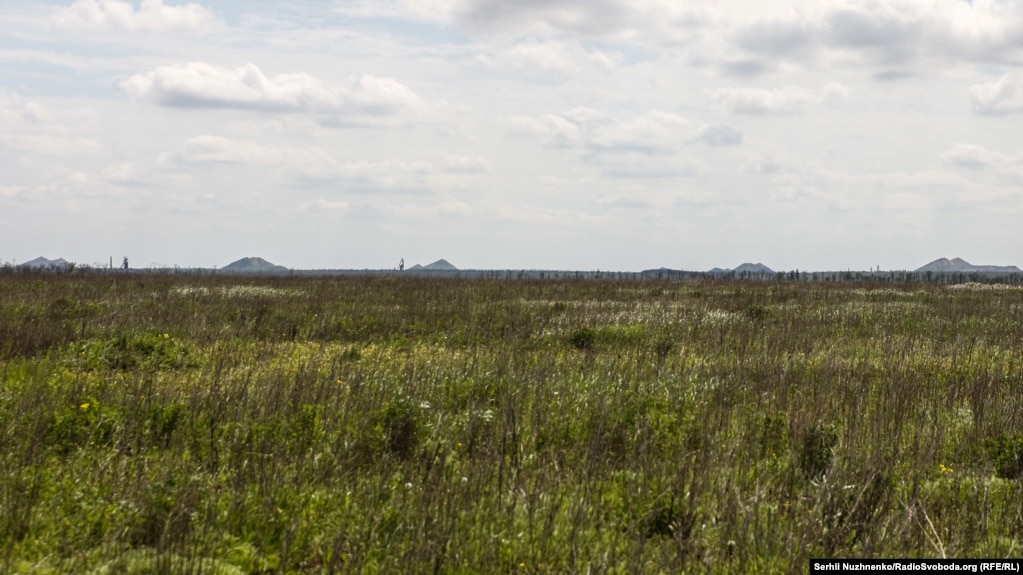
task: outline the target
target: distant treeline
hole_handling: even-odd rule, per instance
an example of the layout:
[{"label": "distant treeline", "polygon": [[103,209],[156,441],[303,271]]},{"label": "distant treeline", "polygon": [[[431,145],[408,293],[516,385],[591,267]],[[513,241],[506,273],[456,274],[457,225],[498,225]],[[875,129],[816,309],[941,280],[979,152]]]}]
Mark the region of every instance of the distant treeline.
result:
[{"label": "distant treeline", "polygon": [[167,267],[133,268],[128,270],[70,264],[46,268],[31,268],[6,264],[0,266],[0,273],[7,274],[141,274],[258,277],[406,277],[497,280],[579,280],[624,281],[658,280],[667,281],[751,281],[806,282],[932,283],[947,284],[979,283],[1023,285],[1023,273],[1003,272],[863,271],[782,271],[770,273],[762,272],[709,272],[661,269],[636,272],[605,271],[531,270],[348,270],[336,269],[242,272],[208,268],[189,268]]}]

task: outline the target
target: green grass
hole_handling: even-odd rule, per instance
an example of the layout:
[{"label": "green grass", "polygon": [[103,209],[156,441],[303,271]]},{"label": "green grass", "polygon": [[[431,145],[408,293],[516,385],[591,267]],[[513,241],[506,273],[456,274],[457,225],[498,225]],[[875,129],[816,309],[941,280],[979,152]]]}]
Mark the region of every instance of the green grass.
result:
[{"label": "green grass", "polygon": [[329,573],[800,572],[811,556],[1001,557],[1023,552],[1023,290],[920,285],[454,280],[402,278],[350,279],[0,274],[0,573]]}]

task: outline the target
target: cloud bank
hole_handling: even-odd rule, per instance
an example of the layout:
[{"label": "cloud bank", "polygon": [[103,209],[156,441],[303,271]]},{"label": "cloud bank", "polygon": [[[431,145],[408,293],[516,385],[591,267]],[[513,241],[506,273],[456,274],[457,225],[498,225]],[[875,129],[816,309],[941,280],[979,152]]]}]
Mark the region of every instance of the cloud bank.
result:
[{"label": "cloud bank", "polygon": [[705,93],[709,101],[714,105],[731,113],[750,115],[791,115],[804,113],[811,106],[827,102],[843,101],[848,98],[848,90],[840,84],[832,83],[816,94],[797,87],[786,87],[774,89],[750,88],[737,88],[707,89]]},{"label": "cloud bank", "polygon": [[137,10],[131,2],[123,0],[78,0],[71,5],[57,9],[53,15],[53,22],[57,28],[65,30],[86,30],[91,31],[114,30],[138,32],[197,31],[211,29],[220,23],[212,11],[198,4],[190,3],[178,6],[163,4],[162,0],[143,0]]},{"label": "cloud bank", "polygon": [[155,68],[150,71],[132,76],[121,82],[120,87],[128,96],[162,106],[180,108],[225,108],[266,112],[297,113],[358,117],[402,117],[408,119],[425,116],[428,107],[418,95],[397,80],[367,75],[358,76],[347,85],[332,83],[304,73],[290,73],[268,77],[255,65],[250,63],[234,68],[226,68],[202,62],[191,62]]},{"label": "cloud bank", "polygon": [[1020,88],[1018,76],[1014,74],[1004,74],[997,80],[973,85],[969,88],[973,112],[980,115],[998,116],[1023,112],[1023,89]]}]

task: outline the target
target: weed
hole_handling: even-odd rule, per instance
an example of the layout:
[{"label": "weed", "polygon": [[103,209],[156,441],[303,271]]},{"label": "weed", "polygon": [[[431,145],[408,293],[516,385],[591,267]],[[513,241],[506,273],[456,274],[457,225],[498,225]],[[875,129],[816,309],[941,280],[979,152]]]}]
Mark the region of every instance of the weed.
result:
[{"label": "weed", "polygon": [[0,573],[79,573],[588,572],[793,572],[805,569],[807,556],[1003,556],[1023,548],[1019,501],[1023,501],[1023,437],[1019,432],[1022,324],[1019,289],[957,289],[919,284],[815,282],[500,281],[423,278],[249,278],[208,276],[0,273]]}]

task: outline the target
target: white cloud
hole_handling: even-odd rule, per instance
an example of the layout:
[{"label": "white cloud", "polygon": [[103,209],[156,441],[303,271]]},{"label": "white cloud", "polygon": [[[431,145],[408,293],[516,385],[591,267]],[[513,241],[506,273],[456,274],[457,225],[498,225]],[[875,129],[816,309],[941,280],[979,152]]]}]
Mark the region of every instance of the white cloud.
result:
[{"label": "white cloud", "polygon": [[971,144],[959,143],[940,156],[942,160],[957,167],[975,170],[981,170],[989,168],[1005,171],[1011,171],[1023,165],[1023,154],[1005,154],[991,150],[979,144]]},{"label": "white cloud", "polygon": [[822,95],[820,97],[821,101],[827,103],[843,103],[849,100],[850,94],[850,90],[845,86],[836,82],[831,82],[824,87]]},{"label": "white cloud", "polygon": [[653,156],[624,152],[588,158],[590,162],[600,169],[601,175],[608,178],[628,180],[640,180],[686,178],[700,176],[706,172],[705,166],[699,161],[684,155],[658,156]]},{"label": "white cloud", "polygon": [[[97,215],[110,205],[111,199],[123,199],[128,192],[124,189],[109,185],[93,174],[60,166],[51,166],[44,176],[27,185],[0,186],[0,199],[16,202],[31,213],[50,215],[60,213],[76,213]],[[29,222],[38,225],[39,221],[30,218]]]},{"label": "white cloud", "polygon": [[802,113],[813,100],[812,96],[804,90],[792,87],[771,90],[756,88],[745,88],[711,89],[705,92],[711,103],[732,113],[755,115],[786,115]]},{"label": "white cloud", "polygon": [[409,18],[417,20],[448,23],[463,3],[463,0],[344,0],[337,3],[333,11],[346,17],[361,18]]},{"label": "white cloud", "polygon": [[143,0],[137,11],[132,3],[124,0],[77,0],[74,4],[57,9],[53,14],[53,22],[59,29],[86,30],[114,30],[148,32],[181,31],[199,31],[209,29],[220,23],[211,10],[193,2],[182,5],[165,5],[162,0]]},{"label": "white cloud", "polygon": [[[94,73],[98,71],[118,70],[131,69],[124,63],[127,59],[115,61],[99,56],[86,56],[65,51],[28,49],[22,48],[14,49],[0,49],[0,61],[39,67],[53,67],[69,69],[81,72]],[[0,18],[4,17],[0,13]]]},{"label": "white cloud", "polygon": [[998,80],[972,85],[970,89],[971,100],[974,113],[981,115],[1000,115],[1023,112],[1023,89],[1019,89],[1019,83],[1017,77],[1013,74],[1004,74]]},{"label": "white cloud", "polygon": [[603,151],[627,151],[643,153],[668,153],[695,139],[700,139],[701,130],[691,121],[675,114],[658,110],[654,110],[643,115],[623,121],[610,121],[599,123],[589,130],[588,142],[591,148]]},{"label": "white cloud", "polygon": [[301,147],[269,146],[248,140],[239,140],[213,135],[200,135],[185,140],[181,152],[161,155],[159,162],[164,167],[173,168],[190,165],[246,164],[260,167],[275,168],[308,177],[313,177],[332,173],[338,164],[330,154],[317,147]]},{"label": "white cloud", "polygon": [[[954,210],[974,209],[982,204],[1003,201],[1013,193],[998,186],[986,185],[970,179],[963,174],[944,170],[873,172],[864,173],[829,168],[790,172],[783,177],[782,185],[799,190],[796,194],[825,204],[832,210],[839,212],[904,212],[916,216],[937,210]],[[916,198],[916,202],[908,202],[909,198]]]},{"label": "white cloud", "polygon": [[804,113],[810,106],[828,102],[843,101],[848,98],[848,89],[839,84],[831,82],[818,95],[797,87],[786,87],[774,89],[750,88],[729,88],[709,89],[704,92],[713,105],[732,113],[750,115],[792,115]]},{"label": "white cloud", "polygon": [[374,161],[364,160],[342,163],[325,179],[342,183],[351,191],[435,192],[449,187],[467,176],[489,169],[489,163],[479,158],[459,156],[443,156],[432,160],[403,160],[391,159]]},{"label": "white cloud", "polygon": [[553,147],[583,147],[589,152],[598,154],[618,152],[645,154],[670,154],[696,142],[718,147],[741,144],[743,137],[741,131],[729,125],[706,125],[669,112],[653,110],[641,115],[625,119],[620,119],[591,108],[577,107],[560,114],[546,114],[538,117],[520,116],[512,118],[507,122],[517,130],[546,140],[546,144]]},{"label": "white cloud", "polygon": [[740,145],[743,139],[742,132],[732,126],[703,124],[669,112],[654,110],[638,116],[618,118],[590,108],[579,107],[560,114],[548,114],[538,117],[515,117],[508,122],[519,131],[539,138],[546,146],[577,149],[582,153],[581,160],[592,168],[596,168],[603,177],[615,179],[650,179],[683,178],[698,176],[707,172],[704,163],[687,152],[696,144],[716,147]]},{"label": "white cloud", "polygon": [[613,197],[606,197],[595,200],[597,204],[608,208],[637,210],[640,209],[648,209],[652,207],[652,203],[629,196],[617,196]]},{"label": "white cloud", "polygon": [[743,135],[741,131],[729,125],[718,124],[708,126],[702,129],[696,139],[714,147],[729,146],[740,145],[743,141]]},{"label": "white cloud", "polygon": [[576,40],[539,40],[529,36],[505,51],[504,56],[513,66],[541,72],[553,72],[563,74],[575,74],[590,67],[604,71],[612,69],[615,65],[614,59],[600,50],[587,50]]},{"label": "white cloud", "polygon": [[566,147],[578,145],[581,141],[579,125],[562,116],[553,114],[545,114],[541,117],[521,116],[513,117],[507,120],[508,124],[518,132],[540,137],[548,141],[548,145],[556,147]]},{"label": "white cloud", "polygon": [[475,213],[472,206],[459,200],[451,199],[444,199],[435,203],[424,205],[408,204],[389,207],[392,213],[400,217],[401,221],[428,221],[436,217],[453,218],[469,218]]},{"label": "white cloud", "polygon": [[27,186],[18,186],[0,185],[0,197],[5,198],[15,198],[21,195],[27,190]]},{"label": "white cloud", "polygon": [[133,182],[135,178],[135,168],[133,164],[129,162],[121,162],[109,166],[102,171],[100,175],[103,180],[115,184],[128,184]]},{"label": "white cloud", "polygon": [[741,166],[741,170],[746,173],[768,175],[773,175],[783,172],[786,168],[785,164],[781,161],[772,153],[763,153],[752,156]]},{"label": "white cloud", "polygon": [[734,75],[755,75],[775,71],[779,65],[789,64],[827,70],[837,65],[879,79],[907,78],[918,72],[933,73],[934,65],[945,66],[960,63],[1018,63],[1023,55],[1023,6],[1018,1],[990,0],[766,0],[759,2],[681,3],[669,0],[558,0],[515,2],[501,0],[349,0],[338,10],[356,17],[386,16],[454,25],[475,36],[563,35],[609,42],[622,42],[658,48],[670,47],[685,50],[690,56]]},{"label": "white cloud", "polygon": [[375,121],[383,118],[402,119],[427,118],[431,112],[430,107],[408,87],[393,79],[364,75],[356,78],[348,85],[334,84],[304,73],[282,74],[269,78],[255,65],[250,63],[231,69],[200,62],[157,67],[146,73],[134,75],[120,83],[121,89],[130,96],[164,106],[184,108],[230,108],[271,112],[302,112],[325,115],[325,125],[343,125],[347,122]]},{"label": "white cloud", "polygon": [[487,172],[492,169],[491,163],[484,158],[479,157],[462,155],[446,154],[441,157],[440,164],[442,170],[449,173],[476,173]]},{"label": "white cloud", "polygon": [[[474,156],[447,154],[438,154],[429,160],[359,160],[343,162],[321,148],[315,147],[265,145],[251,140],[243,140],[211,135],[201,135],[187,139],[179,152],[162,154],[158,162],[164,169],[185,170],[197,166],[212,168],[219,166],[236,166],[248,169],[268,169],[284,175],[301,187],[309,184],[342,183],[355,191],[389,190],[404,191],[426,190],[444,186],[459,178],[464,178],[489,171],[492,167],[486,159]],[[107,169],[116,174],[119,168]]]},{"label": "white cloud", "polygon": [[0,150],[7,149],[28,154],[48,156],[62,156],[89,155],[99,153],[102,149],[102,144],[78,134],[88,113],[80,110],[72,111],[57,109],[31,100],[27,100],[17,94],[0,88],[0,133],[5,134],[0,140]]},{"label": "white cloud", "polygon": [[597,225],[607,221],[606,217],[592,215],[578,210],[560,209],[519,203],[512,205],[506,204],[498,206],[492,211],[498,221],[504,221],[529,225],[531,226],[542,225],[554,226],[561,229],[570,229],[575,226],[582,225]]},{"label": "white cloud", "polygon": [[645,33],[661,38],[677,38],[703,20],[706,10],[699,6],[693,7],[666,0],[559,0],[544,2],[509,3],[498,0],[468,0],[448,3],[451,17],[466,28],[490,31],[518,30],[531,31],[560,31],[594,37],[634,38]]},{"label": "white cloud", "polygon": [[351,203],[346,201],[336,200],[321,199],[305,204],[302,207],[307,211],[320,212],[324,211],[329,212],[347,212],[351,207]]}]

